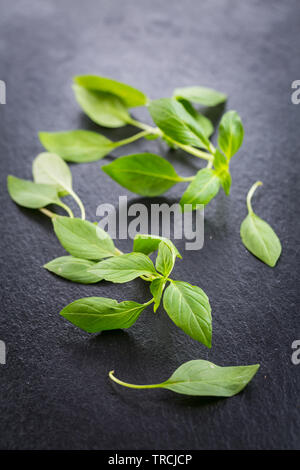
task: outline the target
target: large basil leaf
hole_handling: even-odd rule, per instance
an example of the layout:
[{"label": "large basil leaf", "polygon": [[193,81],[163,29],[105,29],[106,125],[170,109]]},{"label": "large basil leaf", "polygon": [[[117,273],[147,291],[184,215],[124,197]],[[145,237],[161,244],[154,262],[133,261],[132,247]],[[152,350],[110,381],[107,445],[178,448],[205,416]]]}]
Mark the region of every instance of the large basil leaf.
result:
[{"label": "large basil leaf", "polygon": [[212,169],[205,168],[198,171],[196,175],[194,180],[190,183],[183,195],[180,201],[180,204],[183,210],[186,210],[185,205],[191,204],[193,210],[197,208],[197,204],[201,204],[205,205],[209,203],[211,199],[215,197],[219,190],[220,186],[220,180],[217,175]]},{"label": "large basil leaf", "polygon": [[57,190],[54,186],[45,184],[38,184],[31,181],[26,180],[22,179],[9,175],[7,179],[7,186],[10,196],[13,200],[15,202],[23,207],[35,209],[44,207],[50,204],[56,204],[60,205],[60,201],[57,194]]},{"label": "large basil leaf", "polygon": [[190,87],[178,88],[174,90],[174,94],[173,96],[177,99],[185,99],[192,102],[200,104],[204,106],[215,106],[222,103],[226,101],[227,97],[226,95],[215,90],[210,88],[197,86]]},{"label": "large basil leaf", "polygon": [[43,266],[47,269],[47,270],[56,274],[59,276],[74,282],[85,284],[90,284],[98,282],[102,279],[101,278],[87,271],[95,264],[95,262],[80,258],[76,258],[72,256],[63,256],[52,260]]}]

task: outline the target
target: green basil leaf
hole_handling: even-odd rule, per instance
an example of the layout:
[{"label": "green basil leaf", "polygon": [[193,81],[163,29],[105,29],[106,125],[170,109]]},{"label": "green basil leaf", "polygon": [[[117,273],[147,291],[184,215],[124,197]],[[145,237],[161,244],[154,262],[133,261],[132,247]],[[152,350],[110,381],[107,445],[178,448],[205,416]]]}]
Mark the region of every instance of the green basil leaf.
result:
[{"label": "green basil leaf", "polygon": [[72,255],[75,257],[91,260],[98,260],[117,255],[113,241],[107,233],[92,223],[82,219],[59,216],[53,219],[53,224],[55,233],[63,247]]},{"label": "green basil leaf", "polygon": [[115,128],[124,126],[130,122],[130,118],[125,103],[120,98],[113,94],[88,89],[78,85],[73,85],[75,96],[78,103],[91,120],[104,127]]},{"label": "green basil leaf", "polygon": [[227,100],[227,95],[210,88],[197,86],[191,87],[178,88],[174,90],[174,94],[173,96],[177,99],[185,99],[192,102],[200,104],[204,106],[215,106],[224,102]]},{"label": "green basil leaf", "polygon": [[74,78],[75,83],[83,87],[94,90],[103,92],[110,93],[119,97],[125,104],[128,108],[146,105],[148,100],[147,96],[141,91],[126,84],[107,78],[99,76],[91,75],[85,75],[83,76],[78,76]]},{"label": "green basil leaf", "polygon": [[115,147],[113,142],[102,135],[94,132],[83,130],[73,130],[75,131],[55,132],[50,133],[46,132],[40,132],[39,135],[40,140],[44,147],[50,152],[57,154],[66,161],[80,163],[96,161],[102,158],[111,152]]},{"label": "green basil leaf", "polygon": [[38,155],[33,162],[33,175],[35,183],[40,183],[52,185],[57,188],[58,193],[62,196],[68,194],[72,192],[72,176],[69,167],[59,155],[58,155],[45,152]]},{"label": "green basil leaf", "polygon": [[184,107],[181,103],[174,99],[166,98],[151,101],[149,107],[149,111],[154,122],[166,135],[177,142],[187,145],[191,145],[202,148],[210,149],[210,143],[206,136],[205,129],[203,129],[198,121],[192,117],[192,116]]},{"label": "green basil leaf", "polygon": [[170,274],[173,268],[175,263],[176,255],[174,251],[169,245],[169,244],[163,241],[161,241],[158,247],[158,252],[155,266],[157,271],[161,273],[163,276],[167,278]]},{"label": "green basil leaf", "polygon": [[229,165],[228,161],[225,155],[218,149],[216,149],[214,154],[214,158],[213,163],[216,170],[220,170],[227,169]]},{"label": "green basil leaf", "polygon": [[149,257],[141,253],[130,253],[128,254],[124,254],[98,263],[89,269],[89,272],[93,273],[105,280],[117,283],[123,283],[128,282],[140,276],[147,276],[153,277],[157,276],[153,263]]},{"label": "green basil leaf", "polygon": [[163,241],[168,244],[170,248],[173,252],[176,257],[182,259],[182,257],[174,244],[167,238],[149,234],[136,234],[133,245],[133,252],[140,252],[146,254],[144,255],[149,255],[157,250],[162,240]]},{"label": "green basil leaf", "polygon": [[223,116],[220,123],[218,137],[218,144],[220,148],[223,152],[229,159],[238,151],[241,146],[243,141],[244,131],[241,119],[236,111],[227,111]]},{"label": "green basil leaf", "polygon": [[101,278],[87,271],[91,267],[96,263],[85,259],[77,258],[70,256],[63,256],[52,260],[43,266],[47,269],[47,270],[54,273],[59,276],[74,282],[85,284],[90,284],[99,282]]},{"label": "green basil leaf", "polygon": [[222,186],[226,195],[228,196],[230,194],[231,182],[231,175],[228,168],[221,171],[217,172],[216,173],[220,180]]},{"label": "green basil leaf", "polygon": [[144,305],[136,302],[126,301],[118,303],[116,300],[102,297],[90,297],[77,300],[66,306],[60,313],[65,318],[73,324],[86,331],[92,333],[108,330],[124,328],[128,328],[134,324],[145,307]]},{"label": "green basil leaf", "polygon": [[204,169],[198,171],[196,175],[194,180],[190,183],[183,195],[180,201],[180,204],[183,210],[187,208],[184,207],[185,204],[192,204],[192,210],[196,209],[197,204],[201,204],[205,205],[209,203],[211,199],[215,197],[219,190],[220,186],[220,181],[218,177],[215,172],[211,169],[204,168]]},{"label": "green basil leaf", "polygon": [[270,225],[253,212],[251,204],[251,199],[255,190],[262,182],[257,182],[252,187],[249,192],[247,197],[248,215],[241,224],[240,233],[242,241],[245,246],[252,254],[271,267],[275,266],[280,256],[282,250],[280,240]]},{"label": "green basil leaf", "polygon": [[211,347],[212,326],[211,321],[211,309],[208,298],[204,291],[197,286],[193,286],[185,282],[179,281],[172,281],[165,291],[163,299],[164,308],[173,322],[187,334],[192,338],[200,342],[209,348]]},{"label": "green basil leaf", "polygon": [[183,364],[173,373],[169,379],[162,384],[163,387],[178,393],[196,396],[215,396],[230,397],[240,392],[253,378],[259,368],[258,364],[254,365],[244,366],[222,367],[216,365],[208,361],[202,360],[192,360]]},{"label": "green basil leaf", "polygon": [[8,191],[12,200],[23,207],[35,209],[44,207],[50,204],[60,204],[60,201],[58,197],[56,188],[53,185],[39,184],[9,175],[7,179],[7,185]]},{"label": "green basil leaf", "polygon": [[181,180],[173,167],[168,161],[157,155],[149,153],[142,153],[121,157],[109,164],[102,167],[103,171],[109,175],[113,179],[122,186],[135,193],[145,196],[156,196],[165,192]]},{"label": "green basil leaf", "polygon": [[214,127],[211,121],[205,116],[197,111],[188,100],[180,99],[180,102],[184,107],[192,116],[199,124],[203,131],[206,137],[209,138],[212,134],[214,130]]},{"label": "green basil leaf", "polygon": [[150,285],[150,290],[152,295],[154,299],[154,312],[156,312],[160,304],[163,291],[166,284],[166,280],[165,279],[157,278],[152,281]]}]

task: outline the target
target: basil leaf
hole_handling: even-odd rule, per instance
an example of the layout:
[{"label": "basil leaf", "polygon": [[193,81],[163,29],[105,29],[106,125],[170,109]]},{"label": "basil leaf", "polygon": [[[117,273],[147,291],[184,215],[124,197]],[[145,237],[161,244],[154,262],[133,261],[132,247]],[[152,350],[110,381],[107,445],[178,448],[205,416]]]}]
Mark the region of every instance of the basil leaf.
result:
[{"label": "basil leaf", "polygon": [[53,219],[53,224],[55,233],[63,247],[72,255],[75,257],[91,260],[98,260],[116,255],[116,250],[113,241],[106,232],[90,222],[76,218],[72,218],[59,216]]},{"label": "basil leaf", "polygon": [[212,134],[214,130],[214,127],[212,123],[207,117],[200,113],[194,108],[190,102],[184,99],[179,99],[180,102],[184,107],[200,125],[206,137],[209,138]]},{"label": "basil leaf", "polygon": [[179,281],[172,281],[165,291],[163,299],[164,308],[173,322],[187,334],[192,338],[202,343],[210,349],[211,345],[212,328],[211,321],[211,309],[208,298],[204,291],[197,286],[193,286],[185,282]]},{"label": "basil leaf", "polygon": [[40,132],[39,135],[40,140],[44,147],[50,152],[57,154],[66,161],[79,163],[84,162],[89,162],[99,160],[111,152],[115,147],[113,142],[102,135],[94,132],[83,130],[73,130],[75,131],[55,132],[51,133],[45,132]]},{"label": "basil leaf", "polygon": [[47,269],[47,270],[56,274],[59,276],[69,280],[75,282],[86,284],[90,284],[98,282],[102,279],[86,270],[91,267],[96,263],[83,259],[70,256],[63,256],[52,260],[43,266]]},{"label": "basil leaf", "polygon": [[125,103],[120,98],[113,94],[88,89],[78,85],[73,85],[73,88],[77,102],[82,108],[84,112],[88,115],[91,120],[104,127],[113,128],[122,127],[131,121]]},{"label": "basil leaf", "polygon": [[244,366],[221,367],[205,360],[193,360],[185,363],[175,370],[169,379],[159,384],[147,385],[141,385],[129,384],[118,379],[114,375],[114,371],[109,372],[109,377],[117,383],[126,387],[142,389],[157,388],[164,388],[180,394],[195,396],[208,396],[231,397],[241,392],[252,379],[259,369],[259,364]]},{"label": "basil leaf", "polygon": [[56,188],[53,185],[39,184],[9,175],[7,179],[7,186],[9,194],[13,201],[20,205],[24,207],[29,208],[35,209],[44,207],[50,204],[60,204],[60,201],[58,197]]},{"label": "basil leaf", "polygon": [[185,99],[192,102],[200,104],[204,106],[215,106],[224,102],[227,100],[227,95],[226,95],[215,90],[210,88],[197,86],[190,87],[178,88],[174,90],[174,94],[173,96],[177,99]]},{"label": "basil leaf", "polygon": [[149,234],[136,234],[133,245],[133,252],[140,252],[146,254],[144,255],[149,255],[157,250],[162,240],[163,241],[168,244],[168,245],[173,252],[176,257],[182,259],[182,257],[174,244],[167,238]]},{"label": "basil leaf", "polygon": [[45,152],[39,154],[35,159],[33,163],[33,175],[35,183],[40,183],[52,185],[57,189],[59,195],[63,196],[72,193],[72,176],[68,166],[61,157],[58,155]]},{"label": "basil leaf", "polygon": [[196,175],[194,180],[190,183],[183,195],[180,201],[180,204],[183,210],[188,210],[183,206],[186,204],[191,204],[193,210],[197,208],[197,204],[201,204],[205,205],[209,203],[211,199],[215,197],[219,190],[220,186],[220,181],[217,175],[212,169],[205,168],[198,171]]},{"label": "basil leaf", "polygon": [[201,126],[199,122],[193,118],[189,112],[187,112],[183,105],[174,99],[166,98],[151,101],[149,107],[149,111],[154,122],[168,137],[182,144],[191,145],[202,148],[210,149],[210,143],[206,136],[205,130]]},{"label": "basil leaf", "polygon": [[254,213],[251,204],[251,199],[257,187],[263,183],[257,182],[252,187],[249,192],[247,197],[248,215],[241,224],[240,233],[242,241],[245,246],[252,254],[271,267],[275,266],[280,256],[282,250],[280,240],[270,225]]},{"label": "basil leaf", "polygon": [[74,81],[79,85],[86,88],[95,90],[103,92],[107,92],[118,96],[125,103],[128,108],[132,107],[143,106],[147,104],[148,99],[146,95],[139,90],[121,82],[104,77],[92,75],[85,75],[81,76],[74,77]]},{"label": "basil leaf", "polygon": [[128,328],[134,324],[145,307],[144,305],[136,302],[126,301],[118,303],[116,300],[102,297],[90,297],[77,300],[66,306],[60,313],[65,318],[73,324],[86,331],[92,333],[108,330],[124,328]]},{"label": "basil leaf", "polygon": [[220,148],[229,159],[238,151],[241,146],[243,141],[244,131],[241,119],[236,111],[227,111],[223,116],[220,123],[218,137],[218,144]]},{"label": "basil leaf", "polygon": [[161,273],[163,276],[167,278],[170,274],[174,266],[176,255],[167,242],[161,241],[158,247],[158,252],[155,266],[157,271]]},{"label": "basil leaf", "polygon": [[103,171],[109,175],[114,180],[122,186],[135,193],[145,196],[156,196],[165,192],[181,180],[173,167],[168,161],[157,155],[149,153],[142,153],[121,157],[109,164],[102,167]]},{"label": "basil leaf", "polygon": [[163,291],[166,283],[165,279],[158,278],[153,280],[150,285],[150,290],[152,295],[154,299],[154,309],[153,307],[154,312],[156,312],[160,304]]},{"label": "basil leaf", "polygon": [[102,279],[116,283],[124,283],[141,276],[157,276],[154,266],[149,257],[141,253],[131,253],[125,254],[98,263],[89,269],[90,272],[102,278]]}]

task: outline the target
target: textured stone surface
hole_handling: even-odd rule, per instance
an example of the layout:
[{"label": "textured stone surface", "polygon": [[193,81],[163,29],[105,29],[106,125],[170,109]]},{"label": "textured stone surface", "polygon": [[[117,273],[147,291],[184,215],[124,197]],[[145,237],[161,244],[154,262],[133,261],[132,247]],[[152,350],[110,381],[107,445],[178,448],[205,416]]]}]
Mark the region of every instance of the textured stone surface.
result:
[{"label": "textured stone surface", "polygon": [[[7,85],[7,105],[0,106],[1,224],[1,299],[0,338],[7,343],[7,366],[0,366],[0,447],[6,449],[276,449],[299,448],[300,367],[291,364],[291,342],[300,337],[299,320],[299,139],[300,107],[290,104],[291,82],[299,78],[299,1],[195,1],[67,1],[1,0],[0,77]],[[5,190],[7,173],[30,179],[32,159],[41,149],[36,132],[77,128],[98,129],[80,111],[73,97],[70,84],[73,74],[94,73],[115,78],[136,86],[154,98],[169,96],[175,87],[198,84],[214,87],[229,94],[228,108],[239,110],[245,125],[245,143],[232,164],[233,187],[230,199],[221,193],[206,209],[204,249],[198,252],[185,252],[183,261],[178,261],[174,274],[180,279],[199,285],[209,294],[213,310],[213,346],[210,351],[187,337],[173,325],[161,308],[155,317],[149,308],[130,330],[87,335],[57,315],[61,308],[74,299],[92,295],[141,300],[148,298],[147,286],[140,279],[121,286],[104,283],[94,286],[76,285],[55,277],[41,267],[46,261],[65,253],[52,232],[50,222],[37,212],[20,209],[11,202]],[[233,399],[192,399],[161,390],[134,391],[111,385],[106,373],[114,368],[120,378],[139,384],[163,380],[181,363],[194,358],[208,359],[222,365],[261,363],[261,369],[249,387]],[[260,178],[264,183],[252,202],[258,214],[271,223],[282,241],[283,253],[277,267],[271,270],[248,253],[239,239],[239,226],[246,213],[245,196],[250,185]],[[130,201],[142,200],[121,188],[99,170],[104,162],[72,166],[74,186],[86,204],[89,219],[94,220],[97,205],[104,202],[118,203],[118,194],[128,194]],[[139,143],[118,151],[117,155],[141,149],[159,153],[171,159],[180,173],[188,176],[201,166],[200,161],[179,151],[168,154],[162,144],[153,141]],[[184,187],[178,185],[157,201],[177,201]],[[106,135],[114,139],[129,135],[134,129],[106,130]],[[123,241],[120,248],[130,250],[131,242]],[[183,241],[176,244],[183,252]]]}]

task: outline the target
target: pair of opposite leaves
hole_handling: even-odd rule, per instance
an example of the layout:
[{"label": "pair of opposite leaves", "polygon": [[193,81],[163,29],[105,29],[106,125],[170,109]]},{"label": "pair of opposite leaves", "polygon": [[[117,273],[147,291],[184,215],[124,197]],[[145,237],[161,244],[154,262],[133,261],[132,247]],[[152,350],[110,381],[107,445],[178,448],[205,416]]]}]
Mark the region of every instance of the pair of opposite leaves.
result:
[{"label": "pair of opposite leaves", "polygon": [[[211,336],[211,316],[208,298],[200,288],[181,281],[172,281],[168,279],[176,258],[181,256],[170,240],[148,235],[137,235],[134,241],[134,252],[126,255],[119,254],[110,238],[93,224],[77,219],[59,217],[53,220],[55,233],[65,249],[75,256],[84,256],[87,260],[74,257],[62,257],[47,263],[45,267],[56,274],[78,282],[95,282],[104,279],[114,282],[125,282],[140,276],[152,277],[150,289],[154,299],[154,311],[158,308],[167,279],[171,282],[164,293],[164,306],[170,318],[190,336],[210,346]],[[164,383],[149,385],[134,385],[121,381],[114,376],[113,371],[109,373],[110,378],[121,385],[138,389],[165,388],[178,393],[197,396],[219,396],[230,397],[240,392],[251,380],[258,370],[259,365],[227,367],[220,367],[205,360],[195,360],[182,364]],[[78,300],[68,305],[61,311],[61,315],[77,326],[89,332],[96,332],[108,329],[130,327],[150,302],[144,304],[128,301],[119,303],[112,299],[92,297]],[[155,268],[147,254],[158,250]],[[101,257],[109,259],[100,262],[90,261]],[[81,264],[79,271],[77,262]],[[156,271],[162,272],[161,277]]]}]

